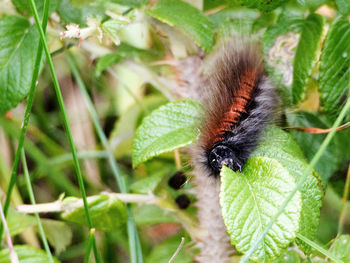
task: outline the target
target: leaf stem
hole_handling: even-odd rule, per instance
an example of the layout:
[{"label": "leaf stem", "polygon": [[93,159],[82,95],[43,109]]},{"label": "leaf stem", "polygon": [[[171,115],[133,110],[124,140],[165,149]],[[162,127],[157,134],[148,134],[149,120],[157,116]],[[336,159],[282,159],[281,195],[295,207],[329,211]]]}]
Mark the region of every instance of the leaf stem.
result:
[{"label": "leaf stem", "polygon": [[263,240],[272,227],[279,217],[283,212],[291,200],[300,188],[301,188],[307,177],[312,171],[315,165],[323,153],[336,132],[336,127],[338,127],[345,116],[350,107],[350,98],[348,98],[346,103],[343,108],[333,125],[331,132],[327,135],[325,139],[311,161],[303,176],[301,177],[299,182],[293,190],[285,200],[280,207],[278,211],[273,217],[267,225],[262,233],[258,237],[255,242],[252,246],[242,258],[240,263],[246,263]]},{"label": "leaf stem", "polygon": [[[74,59],[68,51],[68,62],[74,76],[77,82],[79,88],[86,102],[87,107],[90,114],[99,138],[101,141],[104,147],[108,157],[108,161],[111,167],[114,176],[118,184],[121,193],[126,194],[127,190],[124,179],[121,175],[114,157],[113,149],[110,146],[106,136],[104,133],[99,121],[98,115],[88,94],[84,83],[80,75],[75,63]],[[143,261],[141,247],[138,237],[137,230],[134,221],[130,205],[127,205],[128,218],[127,227],[128,228],[129,244],[131,263],[142,263]]]},{"label": "leaf stem", "polygon": [[[32,188],[29,174],[24,150],[22,147],[22,154],[21,152],[22,157],[22,161],[25,179],[26,181],[27,189],[30,201],[32,205],[36,204],[34,195],[33,190]],[[46,252],[49,258],[50,263],[54,263],[54,262],[48,243],[42,224],[39,216],[38,213],[35,213],[35,218],[36,218],[39,231],[42,242]]]},{"label": "leaf stem", "polygon": [[[10,203],[11,197],[12,192],[16,182],[17,176],[17,172],[21,155],[21,151],[23,147],[24,139],[29,121],[33,102],[36,84],[40,69],[40,64],[42,57],[42,49],[43,51],[42,43],[39,41],[32,77],[31,84],[28,96],[27,104],[21,129],[15,156],[11,174],[10,182],[8,187],[7,194],[4,206],[4,215],[6,219]],[[50,0],[44,0],[44,11],[43,15],[42,24],[43,34],[45,34],[47,25],[49,6]],[[3,233],[3,225],[0,225],[0,238]],[[37,23],[40,24],[39,19]]]},{"label": "leaf stem", "polygon": [[[60,109],[63,117],[63,120],[73,157],[74,164],[79,186],[84,204],[84,208],[89,228],[92,229],[93,225],[87,201],[85,188],[77,155],[75,147],[70,129],[63,99],[57,77],[55,71],[53,63],[47,43],[45,38],[45,34],[40,24],[39,17],[34,0],[30,0],[31,7],[33,12],[35,21],[40,35],[41,42],[43,46],[50,70],[55,90]],[[96,262],[100,262],[99,255],[95,253]],[[97,252],[96,248],[93,252]]]}]

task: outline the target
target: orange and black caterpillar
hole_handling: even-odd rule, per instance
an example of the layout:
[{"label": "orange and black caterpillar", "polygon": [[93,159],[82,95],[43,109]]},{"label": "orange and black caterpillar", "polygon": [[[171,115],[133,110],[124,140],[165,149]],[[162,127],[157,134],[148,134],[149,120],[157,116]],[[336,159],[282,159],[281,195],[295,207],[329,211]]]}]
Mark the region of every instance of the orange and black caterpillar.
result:
[{"label": "orange and black caterpillar", "polygon": [[205,115],[201,131],[201,135],[196,149],[195,162],[201,164],[201,169],[209,175],[218,176],[221,168],[223,164],[235,171],[240,171],[254,149],[258,143],[262,131],[271,120],[278,100],[273,86],[268,79],[266,74],[258,45],[251,41],[243,40],[234,40],[225,44],[218,53],[213,64],[212,70],[209,74],[209,84],[206,88],[202,100],[205,110]]}]

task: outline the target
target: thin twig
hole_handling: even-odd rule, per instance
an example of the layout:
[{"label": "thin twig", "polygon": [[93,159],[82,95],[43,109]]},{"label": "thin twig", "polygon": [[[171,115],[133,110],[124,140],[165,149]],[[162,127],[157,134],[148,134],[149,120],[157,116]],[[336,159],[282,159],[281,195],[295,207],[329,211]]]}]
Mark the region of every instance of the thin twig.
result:
[{"label": "thin twig", "polygon": [[5,232],[6,237],[6,241],[9,251],[10,259],[12,263],[19,263],[19,260],[17,255],[13,247],[12,241],[11,238],[8,227],[5,216],[3,212],[3,208],[1,202],[0,203],[0,214],[3,227],[3,228]]},{"label": "thin twig", "polygon": [[346,214],[346,205],[349,193],[350,183],[350,163],[349,165],[347,175],[345,183],[343,195],[342,200],[342,204],[341,208],[340,213],[338,224],[338,231],[337,235],[338,237],[341,233],[342,232]]},{"label": "thin twig", "polygon": [[[331,132],[332,128],[324,129],[320,128],[306,127],[288,127],[285,129],[295,130],[308,133],[316,134],[320,134],[327,133]],[[336,131],[339,131],[344,129],[348,127],[350,127],[350,122],[348,122],[336,128]]]},{"label": "thin twig", "polygon": [[175,149],[174,151],[174,155],[175,163],[177,170],[181,170],[182,168],[180,154],[179,149]]},{"label": "thin twig", "polygon": [[168,262],[168,263],[172,263],[176,257],[178,255],[184,244],[184,239],[185,241],[184,237],[181,237],[181,241],[177,249],[173,255]]}]

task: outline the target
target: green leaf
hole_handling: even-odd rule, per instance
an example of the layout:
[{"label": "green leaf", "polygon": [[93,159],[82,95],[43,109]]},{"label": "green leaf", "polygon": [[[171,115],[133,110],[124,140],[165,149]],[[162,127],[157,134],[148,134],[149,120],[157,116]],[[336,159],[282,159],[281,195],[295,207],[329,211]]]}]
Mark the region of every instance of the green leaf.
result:
[{"label": "green leaf", "polygon": [[[28,14],[32,14],[32,10],[30,5],[30,1],[24,0],[12,0],[12,2],[20,12],[25,12]],[[54,12],[58,6],[60,1],[61,0],[50,0],[49,13]],[[35,0],[36,7],[39,14],[40,15],[42,15],[43,10],[44,6],[44,1],[42,0]]]},{"label": "green leaf", "polygon": [[168,223],[166,222],[172,223],[177,222],[179,221],[175,220],[173,216],[168,213],[167,213],[159,207],[155,205],[143,205],[134,208],[133,213],[137,225],[148,225],[162,223]]},{"label": "green leaf", "polygon": [[304,20],[300,12],[292,12],[289,10],[279,15],[276,23],[268,28],[265,32],[263,39],[264,54],[267,62],[267,69],[270,75],[274,80],[277,85],[277,88],[285,105],[292,105],[292,101],[293,101],[291,88],[293,75],[293,70],[292,65],[294,57],[293,51],[295,51],[297,44],[297,34],[301,32]]},{"label": "green leaf", "polygon": [[[239,251],[243,253],[247,252],[276,213],[283,202],[295,188],[295,180],[284,167],[275,160],[265,157],[252,157],[245,165],[242,173],[237,173],[226,167],[221,170],[221,182],[220,201],[224,221],[232,242]],[[282,252],[296,236],[299,226],[299,222],[302,205],[301,200],[301,194],[297,192],[284,211],[267,234],[263,241],[255,251],[251,258],[252,260],[260,262],[269,262],[278,257]]]},{"label": "green leaf", "polygon": [[342,235],[338,237],[334,243],[331,249],[331,252],[334,256],[335,257],[343,261],[344,262],[350,262],[350,235]]},{"label": "green leaf", "polygon": [[331,1],[329,0],[297,0],[298,3],[302,6],[308,8],[313,12],[319,7],[325,4]]},{"label": "green leaf", "polygon": [[162,153],[168,152],[178,148],[186,146],[195,141],[198,135],[198,131],[197,130],[201,120],[202,107],[199,103],[189,100],[181,100],[183,101],[171,102],[154,111],[144,119],[142,123],[136,132],[133,147],[132,158],[134,167]]},{"label": "green leaf", "polygon": [[294,60],[293,69],[293,87],[292,85],[293,100],[294,104],[298,104],[304,97],[308,80],[312,72],[317,52],[320,46],[320,42],[323,28],[323,19],[321,15],[315,14],[310,14],[304,22],[299,43],[296,52]]},{"label": "green leaf", "polygon": [[162,54],[162,52],[158,50],[148,50],[140,49],[123,43],[116,49],[118,50],[114,53],[108,54],[99,58],[99,59],[96,66],[96,76],[100,76],[103,70],[116,64],[124,60],[125,59],[138,59],[139,61],[146,62],[158,59]]},{"label": "green leaf", "polygon": [[[88,203],[90,212],[94,227],[98,230],[106,232],[118,230],[122,226],[126,223],[126,208],[124,204],[117,198],[113,196],[105,194],[88,197]],[[62,214],[62,218],[65,220],[85,225],[88,225],[85,214],[82,199],[77,198],[73,197],[68,197],[63,200],[63,204],[66,210]]]},{"label": "green leaf", "polygon": [[183,2],[179,0],[159,0],[151,9],[147,10],[147,14],[171,26],[175,26],[180,28],[186,32],[197,44],[207,52],[211,50],[214,43],[214,37],[211,24],[207,18],[202,12],[191,5],[187,3]]},{"label": "green leaf", "polygon": [[333,117],[337,116],[341,109],[346,97],[350,94],[349,90],[350,88],[349,82],[350,78],[350,23],[346,17],[337,17],[334,21],[331,26],[325,41],[321,56],[320,74],[319,83],[320,81],[321,103],[325,112],[330,116]]},{"label": "green leaf", "polygon": [[294,250],[289,250],[282,254],[279,258],[272,262],[275,263],[300,263],[301,261],[299,254]]},{"label": "green leaf", "polygon": [[83,16],[82,9],[76,8],[72,5],[70,0],[61,0],[60,4],[57,9],[57,12],[62,20],[66,23],[69,24],[67,23],[83,24],[84,22]]},{"label": "green leaf", "polygon": [[[251,156],[260,156],[272,158],[279,162],[294,178],[297,184],[306,170],[308,165],[299,146],[296,144],[291,135],[275,127],[271,126],[265,132],[264,137],[262,142]],[[302,193],[302,210],[301,212],[299,233],[312,240],[315,239],[320,217],[320,209],[322,205],[323,189],[321,180],[316,173],[310,173],[299,191]],[[305,253],[310,253],[311,249],[306,243],[297,241]]]},{"label": "green leaf", "polygon": [[[45,251],[35,248],[24,245],[16,245],[15,244],[14,249],[19,259],[20,263],[45,263],[50,262],[50,260]],[[10,257],[8,249],[2,249],[0,252],[0,263],[11,263]],[[59,263],[59,261],[55,258],[53,258],[55,263]]]},{"label": "green leaf", "polygon": [[231,35],[235,32],[239,34],[247,34],[251,33],[252,26],[255,20],[260,16],[260,11],[254,10],[247,8],[226,8],[222,10],[209,16],[209,19],[212,24],[214,29],[218,29],[219,33],[224,36]]},{"label": "green leaf", "polygon": [[149,0],[108,0],[111,2],[125,6],[132,7],[140,7],[142,5],[148,4]]},{"label": "green leaf", "polygon": [[31,26],[28,20],[22,17],[14,16],[10,16],[0,19],[0,114],[2,114],[14,107],[25,98],[30,87],[32,72],[34,68],[34,62],[39,38],[36,27]]},{"label": "green leaf", "polygon": [[46,236],[48,240],[51,245],[55,250],[55,254],[57,255],[61,253],[63,251],[71,244],[72,240],[72,231],[70,227],[64,222],[56,220],[48,219],[41,219],[42,225]]},{"label": "green leaf", "polygon": [[113,54],[108,54],[100,58],[97,63],[96,68],[96,76],[98,77],[101,75],[102,71],[109,67],[110,67],[120,62],[125,59],[121,54],[117,53],[111,53]]},{"label": "green leaf", "polygon": [[289,0],[272,0],[268,1],[264,0],[239,0],[239,3],[245,6],[252,8],[256,8],[262,11],[268,12],[266,11],[271,11],[276,8],[288,1]]},{"label": "green leaf", "polygon": [[[12,236],[14,236],[23,232],[26,228],[31,226],[35,226],[37,223],[36,219],[32,216],[26,215],[22,213],[20,213],[13,209],[10,209],[7,218],[7,222],[11,237]],[[5,236],[2,237],[5,238]]]},{"label": "green leaf", "polygon": [[[170,259],[173,255],[180,244],[181,240],[181,236],[177,235],[168,239],[157,246],[155,247],[147,257],[145,261],[147,263],[168,263]],[[182,248],[179,253],[176,257],[173,262],[176,263],[189,263],[193,262],[193,260],[186,252],[186,247],[182,247]]]},{"label": "green leaf", "polygon": [[336,3],[339,11],[340,13],[346,15],[350,13],[350,2],[347,0],[335,0]]},{"label": "green leaf", "polygon": [[133,192],[144,194],[146,194],[150,192],[153,192],[154,190],[158,185],[161,181],[162,179],[165,175],[165,171],[159,171],[161,172],[156,172],[151,176],[138,180],[132,184],[130,186],[130,190]]}]

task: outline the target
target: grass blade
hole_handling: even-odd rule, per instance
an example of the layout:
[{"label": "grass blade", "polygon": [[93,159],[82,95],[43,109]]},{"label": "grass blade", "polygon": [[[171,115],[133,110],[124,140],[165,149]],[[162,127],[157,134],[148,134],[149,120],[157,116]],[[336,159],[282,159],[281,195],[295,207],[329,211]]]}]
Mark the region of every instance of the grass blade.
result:
[{"label": "grass blade", "polygon": [[[23,147],[21,153],[22,157],[22,161],[25,178],[28,193],[31,204],[34,205],[36,204],[34,195],[33,190],[32,188],[29,174],[24,150]],[[55,263],[54,262],[48,243],[40,218],[38,214],[39,213],[35,213],[35,218],[36,218],[40,236],[43,243],[43,245],[51,263]]]},{"label": "grass blade", "polygon": [[[10,204],[11,196],[12,192],[16,182],[17,174],[21,153],[23,147],[24,139],[29,121],[32,107],[37,78],[38,78],[40,68],[40,64],[42,57],[42,52],[43,48],[41,42],[39,42],[36,56],[34,69],[33,71],[31,85],[28,96],[27,104],[26,108],[23,122],[20,133],[20,136],[18,140],[18,144],[11,173],[11,176],[6,198],[3,211],[6,218]],[[50,0],[45,0],[44,5],[44,10],[42,24],[43,31],[45,34],[47,24]],[[0,227],[0,238],[3,233],[3,224]]]},{"label": "grass blade", "polygon": [[[62,115],[64,124],[67,134],[68,139],[72,153],[73,157],[74,164],[79,186],[81,193],[84,205],[85,213],[90,230],[93,226],[87,200],[85,188],[78,159],[77,154],[68,122],[68,119],[63,99],[57,77],[55,71],[53,63],[47,43],[45,38],[45,34],[39,20],[39,17],[34,0],[30,0],[30,4],[33,12],[35,21],[40,35],[41,42],[43,46],[46,57],[48,61],[49,66],[53,82],[57,98]],[[96,262],[100,262],[99,256],[97,252],[96,245],[94,245],[94,250],[95,254]]]},{"label": "grass blade", "polygon": [[[110,165],[114,176],[122,193],[127,193],[127,189],[125,184],[124,179],[121,175],[116,162],[114,158],[113,150],[111,148],[107,139],[99,122],[98,116],[93,104],[88,94],[84,83],[79,73],[73,58],[71,54],[68,53],[68,62],[80,90],[81,91],[86,102],[87,107],[90,114],[99,138],[104,146],[108,159]],[[137,231],[130,206],[129,204],[127,207],[128,216],[128,220],[127,224],[128,230],[129,244],[131,263],[142,263],[143,261],[140,241],[139,240]]]}]

